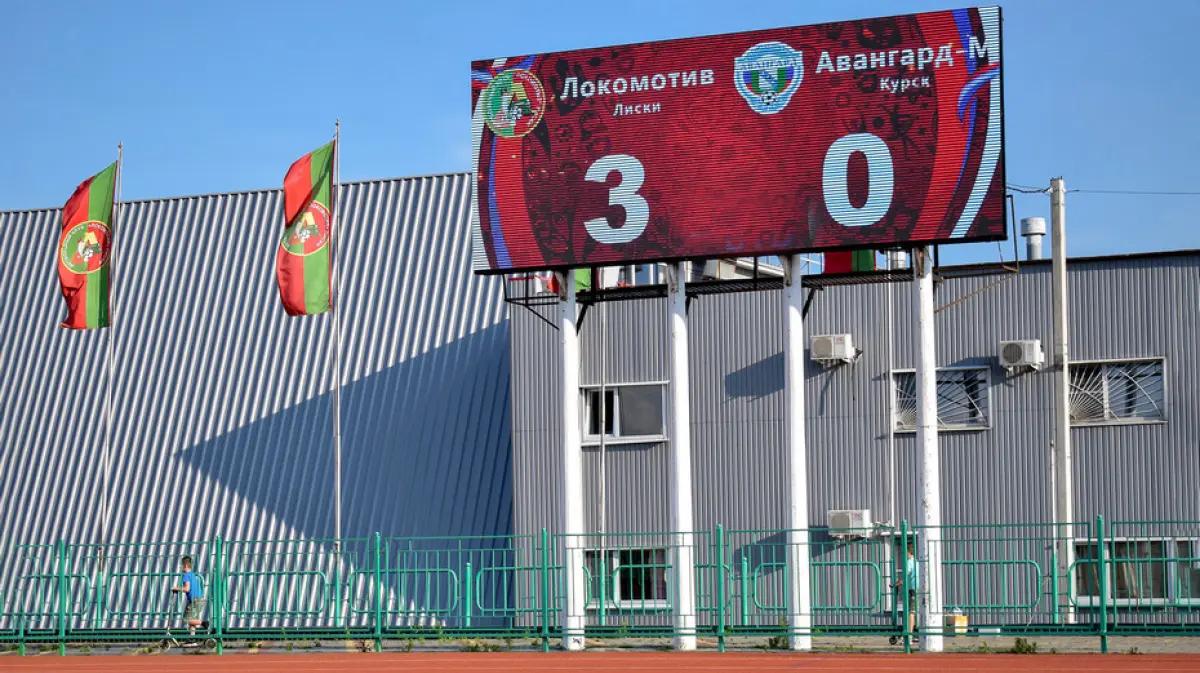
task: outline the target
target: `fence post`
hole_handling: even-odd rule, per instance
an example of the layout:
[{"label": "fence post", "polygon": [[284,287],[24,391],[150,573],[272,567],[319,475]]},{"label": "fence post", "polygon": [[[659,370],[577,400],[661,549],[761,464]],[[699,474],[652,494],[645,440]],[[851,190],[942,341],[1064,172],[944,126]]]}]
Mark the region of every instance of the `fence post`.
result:
[{"label": "fence post", "polygon": [[722,524],[717,524],[715,537],[716,543],[716,598],[717,622],[718,652],[726,652],[725,633],[726,628],[725,579],[724,572],[725,568],[724,549],[724,532]]},{"label": "fence post", "polygon": [[345,629],[342,618],[342,600],[343,596],[342,587],[342,564],[343,556],[341,552],[342,548],[342,540],[335,540],[333,548],[335,556],[334,561],[334,604],[333,608],[334,614],[334,622],[337,628]]},{"label": "fence post", "polygon": [[549,624],[550,602],[549,563],[549,540],[546,528],[541,528],[541,568],[540,572],[541,592],[542,623],[541,627],[543,652],[549,652]]},{"label": "fence post", "polygon": [[912,631],[910,627],[910,612],[912,608],[909,598],[910,589],[907,583],[907,552],[909,541],[908,522],[904,518],[901,522],[901,543],[899,551],[892,556],[897,559],[898,571],[898,576],[903,579],[903,583],[896,583],[903,588],[900,591],[903,608],[902,615],[902,628],[904,652],[907,654],[911,653],[911,645]]},{"label": "fence post", "polygon": [[1051,562],[1050,566],[1051,572],[1051,589],[1052,593],[1051,600],[1052,620],[1055,625],[1061,625],[1061,619],[1059,601],[1059,577],[1058,554],[1057,548],[1051,551]]},{"label": "fence post", "polygon": [[[599,594],[597,602],[598,614],[599,622],[600,626],[606,626],[607,622],[607,594],[608,590],[607,583],[608,567],[607,563],[608,553],[603,542],[603,537],[600,551],[597,555],[597,562],[599,566],[597,573],[599,586]],[[587,594],[591,593],[591,583],[589,582],[587,588]],[[587,602],[585,597],[585,606]]]},{"label": "fence post", "polygon": [[749,590],[749,562],[744,552],[740,559],[740,581],[741,593],[741,622],[742,626],[748,626],[750,621]]},{"label": "fence post", "polygon": [[65,540],[59,539],[58,544],[58,578],[59,598],[57,607],[58,617],[59,655],[65,657],[66,623],[68,610],[67,601],[67,573],[66,569],[67,559],[66,545]]},{"label": "fence post", "polygon": [[472,597],[472,564],[467,560],[465,568],[465,627],[470,629],[471,625]]},{"label": "fence post", "polygon": [[218,655],[223,654],[223,640],[225,605],[226,583],[224,563],[223,544],[222,537],[218,534],[215,538],[215,558],[214,579],[211,588],[214,595],[213,622],[215,626],[215,634],[217,646],[216,650]]},{"label": "fence post", "polygon": [[1107,568],[1105,550],[1105,537],[1103,516],[1098,514],[1096,519],[1097,529],[1097,542],[1098,578],[1100,597],[1100,626],[1101,652],[1107,654],[1108,650],[1108,593]]},{"label": "fence post", "polygon": [[381,569],[382,560],[381,539],[381,534],[376,532],[374,538],[374,570],[376,585],[374,608],[374,642],[376,652],[382,652],[382,604],[384,592]]}]

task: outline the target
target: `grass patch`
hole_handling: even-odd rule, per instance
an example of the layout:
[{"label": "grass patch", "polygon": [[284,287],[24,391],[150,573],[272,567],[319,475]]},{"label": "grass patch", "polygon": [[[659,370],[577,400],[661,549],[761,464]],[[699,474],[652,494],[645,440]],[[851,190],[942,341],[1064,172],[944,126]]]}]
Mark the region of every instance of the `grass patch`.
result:
[{"label": "grass patch", "polygon": [[1013,654],[1036,654],[1038,650],[1037,643],[1023,638],[1016,638],[1013,647],[1008,651]]},{"label": "grass patch", "polygon": [[500,644],[482,640],[467,640],[461,650],[465,652],[499,652],[502,648]]}]

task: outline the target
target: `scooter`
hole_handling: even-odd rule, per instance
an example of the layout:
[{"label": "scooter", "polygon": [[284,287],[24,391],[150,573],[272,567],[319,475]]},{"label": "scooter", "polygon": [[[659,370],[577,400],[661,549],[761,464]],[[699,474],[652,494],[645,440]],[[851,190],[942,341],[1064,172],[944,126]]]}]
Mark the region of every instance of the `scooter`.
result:
[{"label": "scooter", "polygon": [[211,637],[210,623],[206,620],[202,623],[200,628],[195,635],[189,635],[187,640],[181,641],[173,635],[169,627],[166,632],[166,637],[158,643],[158,648],[161,653],[165,653],[174,647],[189,651],[204,652],[215,651],[217,644],[216,639]]}]

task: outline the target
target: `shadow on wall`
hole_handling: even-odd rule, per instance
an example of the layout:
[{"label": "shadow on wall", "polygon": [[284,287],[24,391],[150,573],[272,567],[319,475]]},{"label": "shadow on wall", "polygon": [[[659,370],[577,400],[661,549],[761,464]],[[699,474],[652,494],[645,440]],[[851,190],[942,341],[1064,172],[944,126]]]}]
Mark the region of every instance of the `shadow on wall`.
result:
[{"label": "shadow on wall", "polygon": [[785,367],[784,355],[782,351],[731,373],[725,376],[725,391],[727,398],[748,397],[758,399],[785,389]]},{"label": "shadow on wall", "polygon": [[[727,398],[750,398],[757,400],[785,390],[786,386],[785,358],[784,352],[780,351],[725,376],[725,393]],[[833,377],[825,377],[817,402],[817,416],[824,414],[826,402]],[[814,378],[826,369],[808,359],[806,353],[804,365],[804,375],[806,380]]]},{"label": "shadow on wall", "polygon": [[[501,323],[342,387],[342,537],[367,537],[376,532],[392,536],[505,535],[512,533],[509,344],[507,323]],[[184,451],[186,462],[311,539],[334,536],[332,418],[330,394],[326,394]],[[225,537],[236,531],[218,530]]]},{"label": "shadow on wall", "polygon": [[[765,573],[776,572],[786,560],[788,541],[786,532],[778,531],[741,545],[734,545],[732,558],[735,565],[740,565],[744,558],[749,569]],[[810,529],[804,547],[814,561],[820,561],[825,555],[837,556],[842,548],[847,547],[846,543],[830,535],[828,528],[815,527]]]}]

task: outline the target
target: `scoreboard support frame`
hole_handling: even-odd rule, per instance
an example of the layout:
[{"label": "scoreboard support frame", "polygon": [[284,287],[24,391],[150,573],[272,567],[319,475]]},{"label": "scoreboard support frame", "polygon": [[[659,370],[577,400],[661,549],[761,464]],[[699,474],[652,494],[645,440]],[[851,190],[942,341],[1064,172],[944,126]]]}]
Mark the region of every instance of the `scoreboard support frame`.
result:
[{"label": "scoreboard support frame", "polygon": [[787,543],[787,603],[789,618],[789,649],[803,651],[812,650],[811,569],[811,549],[809,545],[809,522],[805,401],[805,377],[803,316],[806,303],[803,290],[802,262],[800,254],[781,257],[784,268],[785,351],[785,389],[787,428],[788,500]]},{"label": "scoreboard support frame", "polygon": [[670,460],[671,472],[671,529],[674,534],[676,588],[673,643],[676,650],[693,651],[697,648],[696,623],[695,557],[690,425],[690,383],[686,279],[691,263],[683,261],[667,265],[670,346],[671,402]]},{"label": "scoreboard support frame", "polygon": [[921,640],[922,651],[939,652],[943,651],[943,586],[939,439],[938,435],[935,315],[933,291],[933,260],[930,246],[912,250],[914,302],[918,307],[917,315],[918,341],[916,394],[917,398],[917,442],[921,457],[921,475],[919,557],[923,562],[919,566],[920,587],[926,594],[920,602],[920,628],[924,630]]},{"label": "scoreboard support frame", "polygon": [[562,647],[569,652],[583,650],[585,646],[585,624],[586,580],[584,571],[585,539],[582,446],[582,431],[580,427],[580,353],[575,278],[573,271],[555,272],[560,292],[557,317],[560,345],[563,471],[563,517],[565,588],[562,621]]}]

